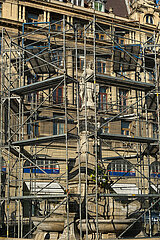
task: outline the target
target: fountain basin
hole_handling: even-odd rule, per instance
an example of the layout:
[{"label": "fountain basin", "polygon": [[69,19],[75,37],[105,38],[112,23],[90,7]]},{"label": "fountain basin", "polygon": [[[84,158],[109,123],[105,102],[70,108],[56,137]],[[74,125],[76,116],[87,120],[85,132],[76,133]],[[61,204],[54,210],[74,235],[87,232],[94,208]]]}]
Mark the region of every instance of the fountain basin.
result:
[{"label": "fountain basin", "polygon": [[[108,219],[98,219],[98,231],[101,233],[106,233],[104,234],[111,233],[115,233],[116,235],[122,233],[128,226],[132,224],[135,220],[134,218],[130,219]],[[88,221],[88,227],[89,233],[95,233],[96,231],[96,220],[90,219]],[[85,234],[86,230],[86,220],[83,219],[82,222],[82,230]],[[80,223],[78,220],[78,226],[77,226],[80,231]]]},{"label": "fountain basin", "polygon": [[[64,216],[60,215],[53,215],[53,216],[46,219],[37,227],[38,230],[48,232],[63,232],[64,228],[64,223],[65,221]],[[35,226],[41,222],[44,218],[44,216],[40,217],[32,217],[32,220]]]},{"label": "fountain basin", "polygon": [[[131,218],[127,219],[98,219],[98,231],[103,234],[113,233],[117,235],[121,234],[125,229],[135,221],[135,218]],[[65,221],[65,217],[62,215],[55,214],[48,218],[43,221],[37,228],[38,231],[53,232],[63,232],[64,230]],[[89,219],[88,222],[88,230],[89,234],[94,233],[96,233],[96,220],[94,219]],[[40,217],[32,217],[32,220],[35,226],[41,222],[44,218],[44,216]],[[139,225],[136,225],[136,229],[134,230],[134,226],[130,228],[132,229],[128,230],[132,232],[132,235],[134,231],[135,232],[135,234],[141,230],[141,224],[137,224]],[[84,218],[82,221],[82,232],[86,233],[86,221]],[[80,222],[81,221],[77,220],[76,223],[78,230],[80,230]]]}]

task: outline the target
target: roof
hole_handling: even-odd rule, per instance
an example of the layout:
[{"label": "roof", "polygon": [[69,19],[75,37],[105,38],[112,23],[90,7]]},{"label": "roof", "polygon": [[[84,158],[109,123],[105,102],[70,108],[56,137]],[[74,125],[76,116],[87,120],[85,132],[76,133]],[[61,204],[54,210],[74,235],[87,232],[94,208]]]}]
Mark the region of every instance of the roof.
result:
[{"label": "roof", "polygon": [[113,13],[118,16],[123,17],[127,17],[128,15],[127,7],[126,5],[126,1],[124,0],[118,0],[118,4],[117,5],[117,0],[107,0],[106,5],[106,9],[108,12],[110,8],[113,8]]}]

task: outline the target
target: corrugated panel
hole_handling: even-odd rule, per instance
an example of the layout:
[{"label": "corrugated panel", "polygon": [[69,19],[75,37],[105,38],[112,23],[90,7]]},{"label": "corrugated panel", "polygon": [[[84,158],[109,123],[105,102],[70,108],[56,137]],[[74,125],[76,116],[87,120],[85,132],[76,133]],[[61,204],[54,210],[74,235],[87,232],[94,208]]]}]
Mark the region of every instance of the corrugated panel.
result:
[{"label": "corrugated panel", "polygon": [[117,194],[138,194],[138,186],[137,188],[136,184],[114,184],[112,188]]},{"label": "corrugated panel", "polygon": [[30,182],[28,182],[26,181],[25,183],[27,187],[31,192],[33,194],[39,193],[40,194],[64,194],[64,191],[61,186],[57,183],[41,182],[37,182],[32,185],[34,186],[30,186]]}]

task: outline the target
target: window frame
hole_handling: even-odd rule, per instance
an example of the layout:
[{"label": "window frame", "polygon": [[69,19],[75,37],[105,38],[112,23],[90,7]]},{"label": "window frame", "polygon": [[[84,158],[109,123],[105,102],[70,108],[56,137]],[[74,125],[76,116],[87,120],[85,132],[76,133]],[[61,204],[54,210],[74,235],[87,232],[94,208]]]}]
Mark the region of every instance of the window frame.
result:
[{"label": "window frame", "polygon": [[95,1],[94,3],[94,7],[95,11],[98,11],[103,12],[103,3],[100,1]]},{"label": "window frame", "polygon": [[[96,68],[97,72],[97,73],[102,74],[106,74],[107,72],[107,61],[106,61],[102,59],[97,59],[96,64],[97,70]],[[105,67],[104,65],[105,63]]]},{"label": "window frame", "polygon": [[154,22],[154,16],[151,14],[146,14],[145,17],[145,23],[148,24],[152,24],[153,26]]},{"label": "window frame", "polygon": [[[103,86],[100,86],[99,91],[99,110],[107,110],[108,108],[107,100],[108,94],[107,89],[108,91],[108,88]],[[104,89],[104,91],[100,91],[103,89]],[[105,103],[104,101],[105,98]]]},{"label": "window frame", "polygon": [[[121,124],[121,135],[122,135],[130,136],[131,131],[130,128],[130,122],[128,121],[123,121],[122,119]],[[128,124],[128,127],[123,126],[123,122],[124,124]]]},{"label": "window frame", "polygon": [[136,172],[134,168],[131,163],[127,160],[121,159],[123,160],[112,160],[111,163],[109,163],[107,167],[107,171],[109,175],[110,176],[117,177],[121,176],[128,177],[134,177],[136,176]]},{"label": "window frame", "polygon": [[78,59],[77,64],[78,70],[83,70],[84,66],[84,56],[78,55]]},{"label": "window frame", "polygon": [[155,161],[151,163],[150,167],[150,171],[151,177],[155,177],[153,178],[157,177],[160,178],[160,162],[156,161]]},{"label": "window frame", "polygon": [[[56,90],[54,90],[52,94],[53,98],[53,104],[59,104],[63,103],[63,86],[59,86]],[[61,89],[61,94],[58,93],[60,93],[59,89],[60,91]]]},{"label": "window frame", "polygon": [[53,135],[60,135],[65,133],[65,121],[64,119],[60,119],[63,117],[58,115],[54,113],[53,114]]}]

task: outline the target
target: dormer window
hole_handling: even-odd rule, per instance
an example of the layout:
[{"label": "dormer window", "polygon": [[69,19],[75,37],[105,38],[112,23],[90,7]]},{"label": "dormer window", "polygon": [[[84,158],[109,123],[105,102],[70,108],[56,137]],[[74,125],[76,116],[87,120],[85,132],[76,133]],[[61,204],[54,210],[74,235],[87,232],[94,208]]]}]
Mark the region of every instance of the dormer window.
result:
[{"label": "dormer window", "polygon": [[147,14],[145,17],[146,23],[149,24],[153,24],[153,15]]},{"label": "dormer window", "polygon": [[100,1],[95,1],[94,4],[94,9],[97,11],[105,12],[104,5],[104,3]]}]

